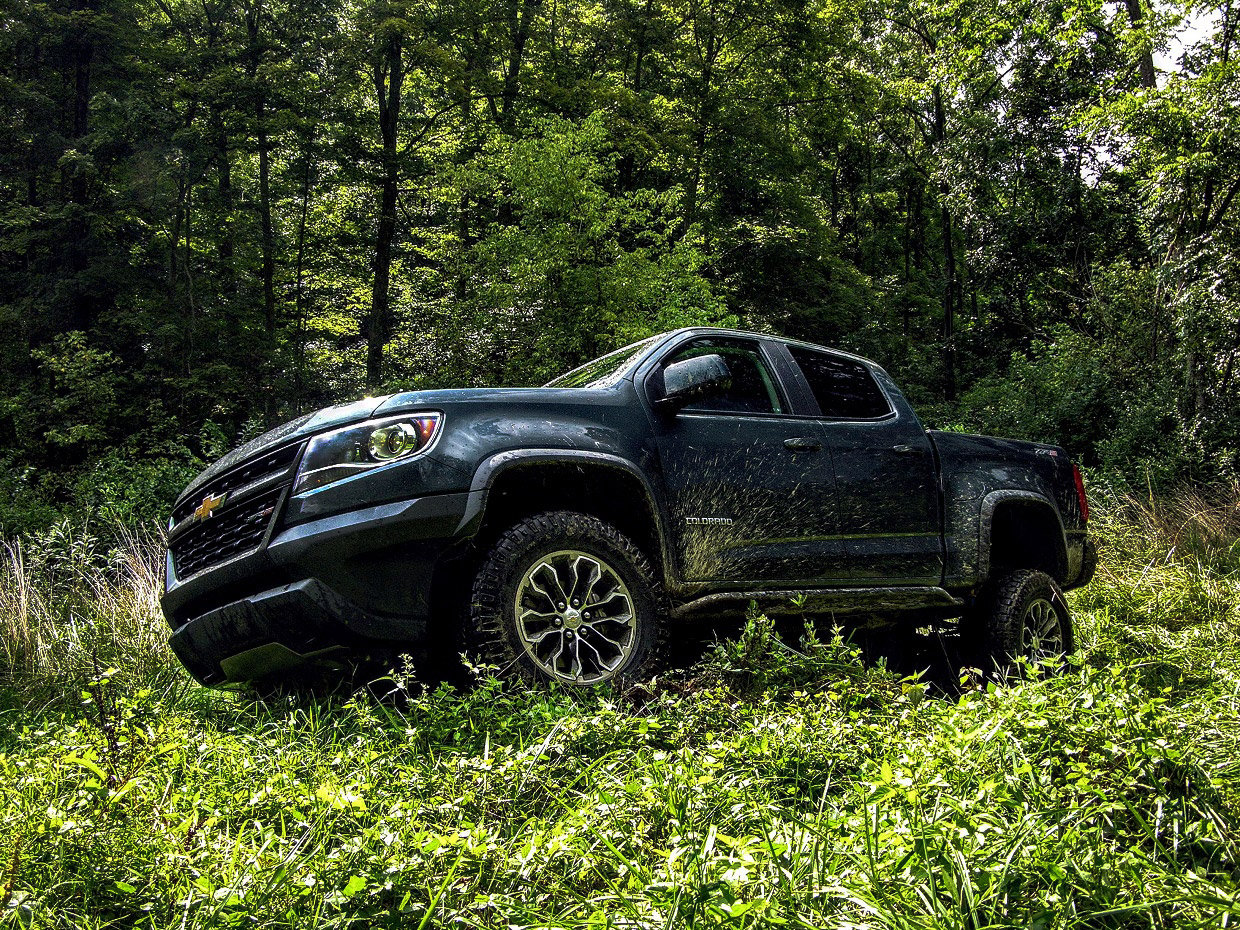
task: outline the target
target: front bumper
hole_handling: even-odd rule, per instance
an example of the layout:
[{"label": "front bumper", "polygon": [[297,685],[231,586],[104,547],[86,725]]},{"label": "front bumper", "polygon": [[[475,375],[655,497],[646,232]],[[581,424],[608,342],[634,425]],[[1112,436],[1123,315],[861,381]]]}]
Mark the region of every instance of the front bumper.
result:
[{"label": "front bumper", "polygon": [[198,681],[210,685],[253,680],[338,652],[382,644],[414,645],[425,641],[432,614],[432,587],[437,568],[456,553],[471,535],[483,501],[480,492],[438,494],[336,514],[275,531],[257,550],[185,579],[178,579],[169,560],[167,589],[161,603],[173,631],[169,641],[174,651]]},{"label": "front bumper", "polygon": [[218,607],[180,626],[169,639],[170,647],[195,678],[206,686],[265,678],[307,663],[322,660],[379,640],[417,640],[425,637],[425,618],[404,618],[399,622],[369,614],[316,579],[309,579],[268,590]]}]

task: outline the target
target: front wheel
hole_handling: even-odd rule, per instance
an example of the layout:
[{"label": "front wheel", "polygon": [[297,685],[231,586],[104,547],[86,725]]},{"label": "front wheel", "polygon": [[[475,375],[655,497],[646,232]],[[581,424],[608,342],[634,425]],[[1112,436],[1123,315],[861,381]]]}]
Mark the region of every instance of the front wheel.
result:
[{"label": "front wheel", "polygon": [[499,666],[502,675],[513,675],[529,683],[552,681],[578,686],[641,680],[659,671],[665,650],[666,628],[659,610],[658,586],[647,558],[629,539],[608,524],[590,515],[564,511],[531,516],[502,533],[475,576],[466,633],[472,650],[485,663]]},{"label": "front wheel", "polygon": [[984,609],[982,637],[982,664],[1003,671],[1015,670],[1014,660],[1022,658],[1032,663],[1058,659],[1072,652],[1074,647],[1072,621],[1063,594],[1053,579],[1043,571],[1017,570],[1001,578],[992,590]]}]

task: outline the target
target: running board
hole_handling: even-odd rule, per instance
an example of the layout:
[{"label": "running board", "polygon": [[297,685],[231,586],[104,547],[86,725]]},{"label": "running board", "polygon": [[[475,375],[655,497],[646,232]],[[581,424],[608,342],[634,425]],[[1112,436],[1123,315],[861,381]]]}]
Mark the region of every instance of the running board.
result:
[{"label": "running board", "polygon": [[901,587],[807,589],[713,593],[697,598],[672,609],[669,614],[674,619],[731,607],[743,609],[750,601],[756,602],[761,610],[768,613],[868,613],[933,608],[958,608],[964,605],[963,600],[936,586],[905,586]]}]

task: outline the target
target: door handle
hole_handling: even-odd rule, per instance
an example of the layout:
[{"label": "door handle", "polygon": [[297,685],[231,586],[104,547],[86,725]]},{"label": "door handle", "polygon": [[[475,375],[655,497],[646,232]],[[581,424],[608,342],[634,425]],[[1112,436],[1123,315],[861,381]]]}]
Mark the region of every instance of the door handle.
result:
[{"label": "door handle", "polygon": [[784,440],[784,447],[794,452],[816,452],[821,450],[822,446],[821,442],[811,438],[798,437],[794,438],[789,438]]},{"label": "door handle", "polygon": [[919,453],[919,448],[906,444],[899,444],[891,446],[891,451],[897,454],[904,455]]}]

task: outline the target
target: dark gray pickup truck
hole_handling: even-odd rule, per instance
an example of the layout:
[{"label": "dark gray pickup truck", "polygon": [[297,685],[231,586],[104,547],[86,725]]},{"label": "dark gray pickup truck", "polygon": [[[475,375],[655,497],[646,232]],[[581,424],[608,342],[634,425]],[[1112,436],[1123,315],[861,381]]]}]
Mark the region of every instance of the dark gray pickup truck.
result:
[{"label": "dark gray pickup truck", "polygon": [[1088,582],[1096,559],[1086,533],[1088,507],[1080,473],[1063,448],[924,429],[893,380],[876,364],[851,355],[785,339],[718,329],[686,329],[653,337],[605,356],[536,389],[475,389],[408,392],[325,409],[281,426],[228,454],[197,477],[176,502],[170,522],[164,609],[174,650],[198,681],[213,685],[257,680],[311,663],[322,665],[385,649],[421,653],[434,641],[467,650],[511,676],[584,685],[648,677],[674,656],[679,628],[691,619],[741,612],[751,600],[774,612],[794,600],[799,611],[883,616],[912,625],[960,616],[980,660],[1040,659],[1072,651],[1072,627],[1062,591]]}]

